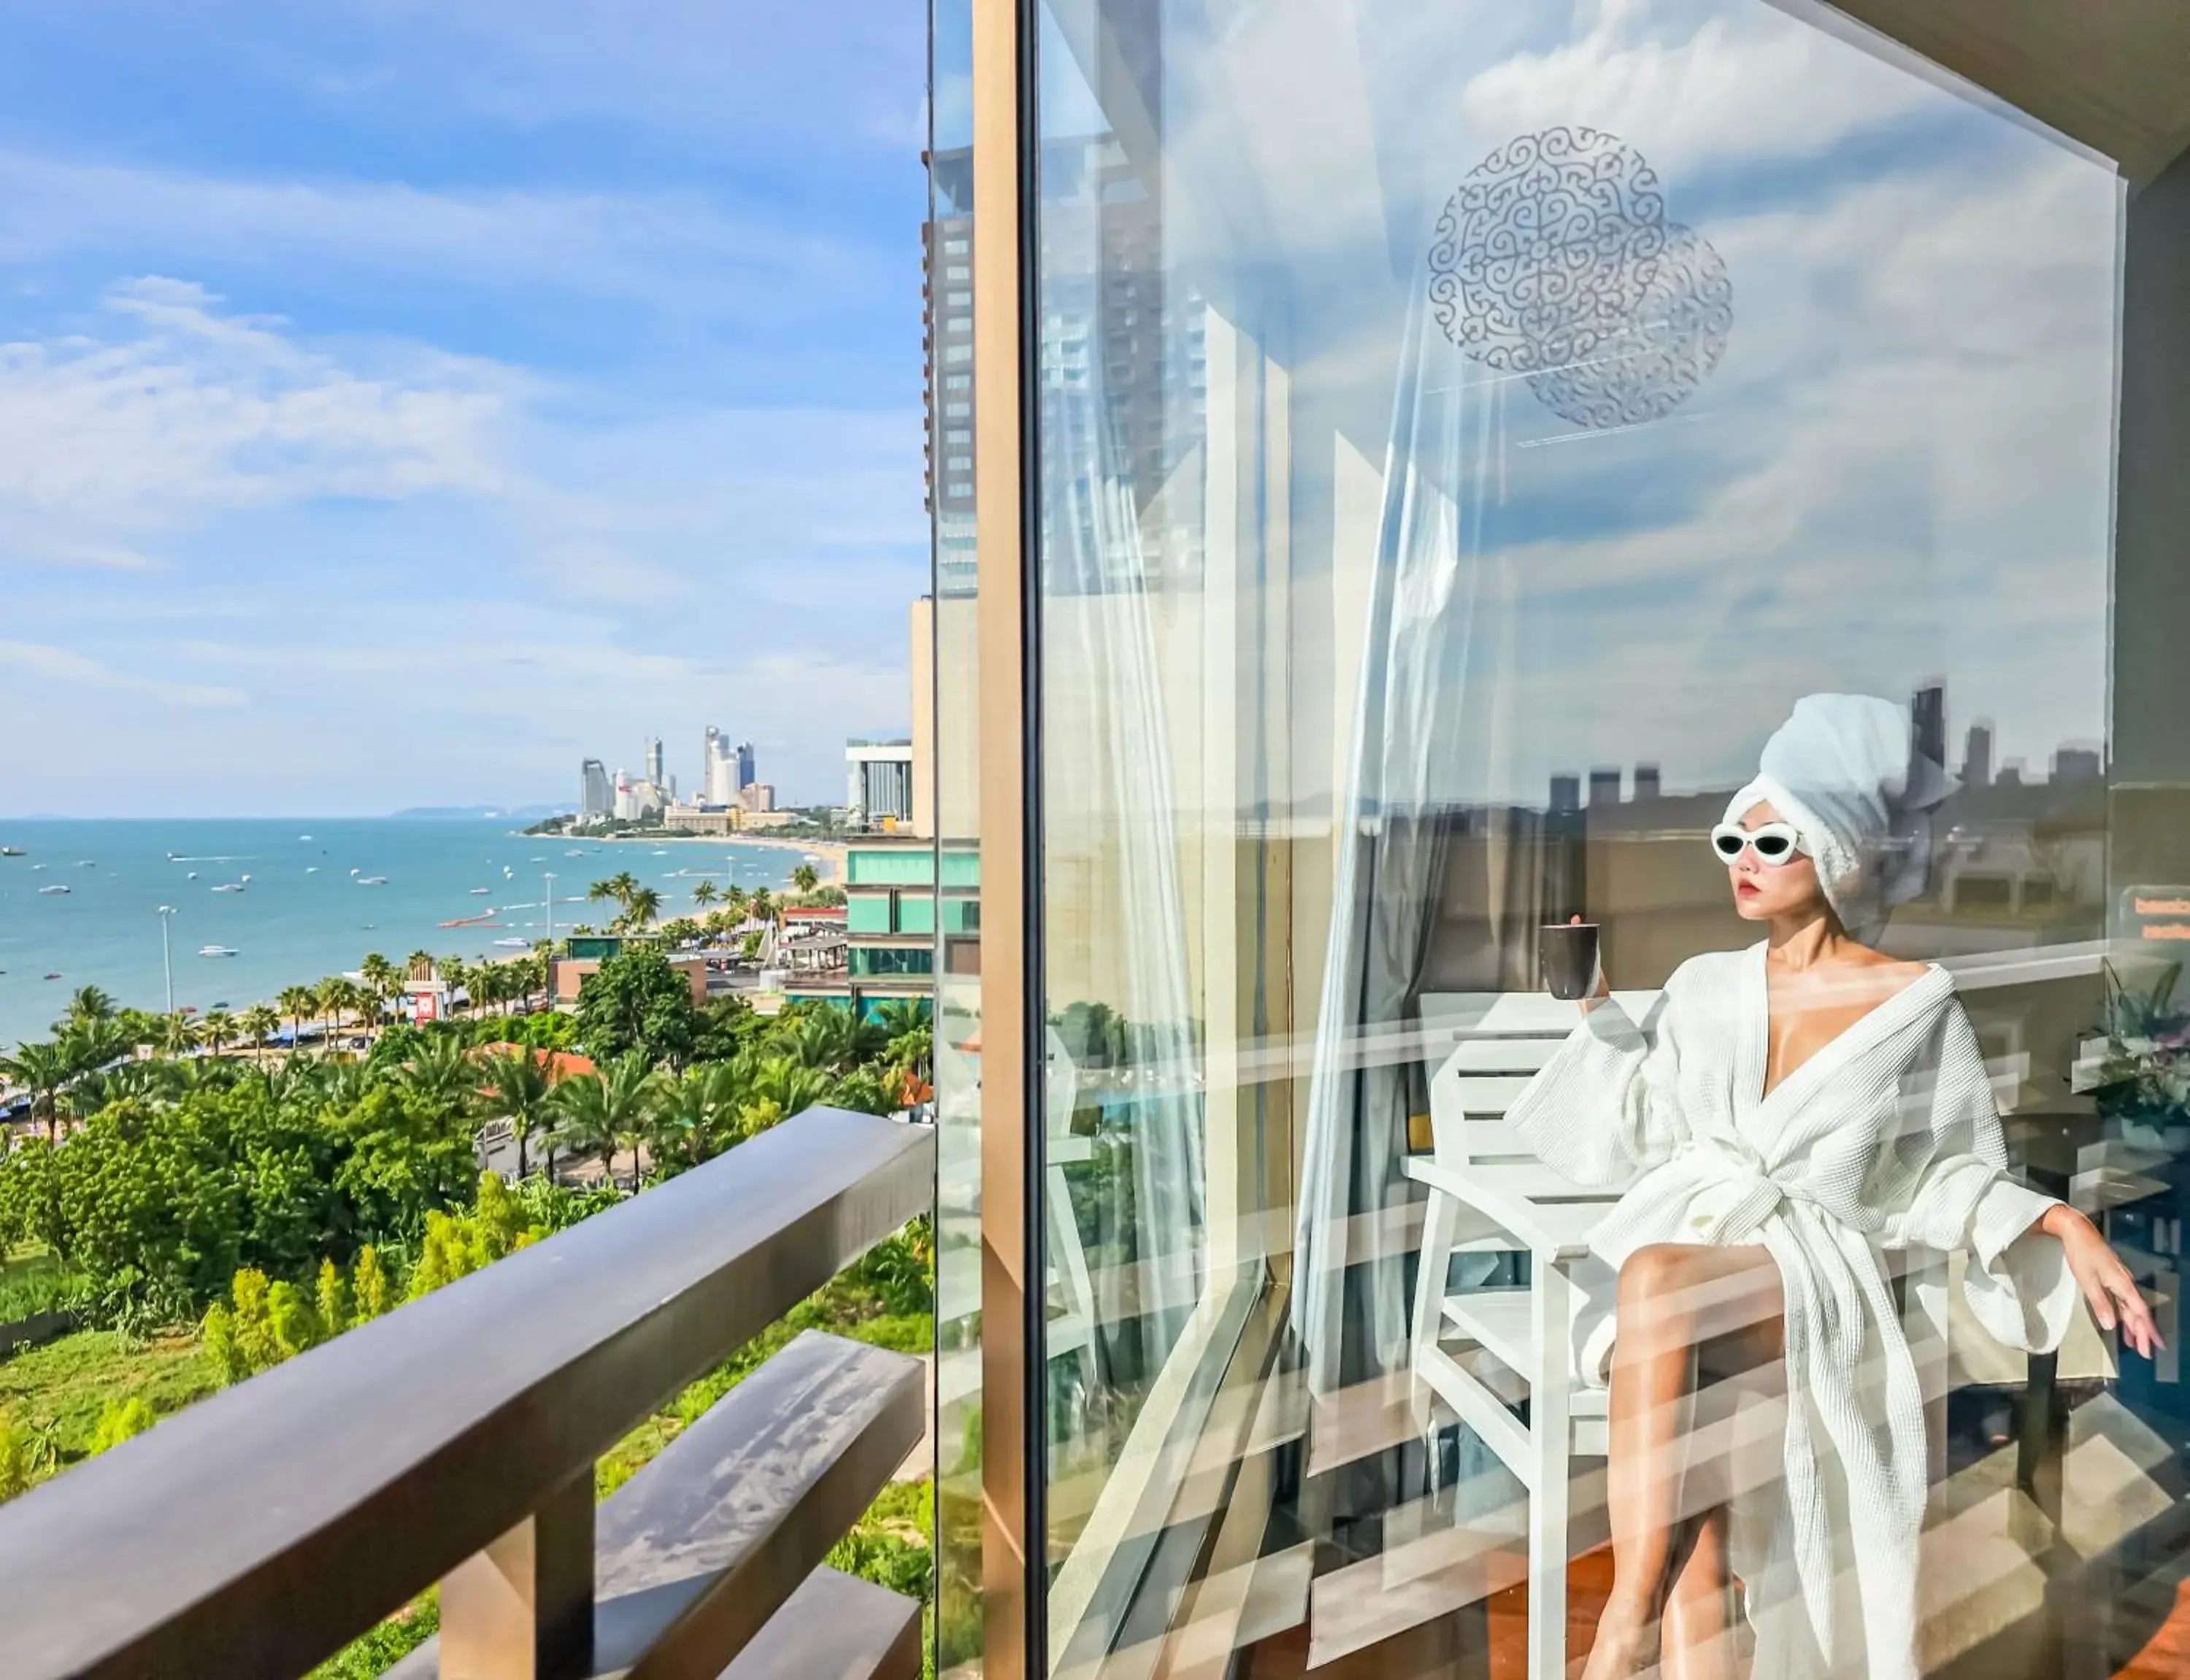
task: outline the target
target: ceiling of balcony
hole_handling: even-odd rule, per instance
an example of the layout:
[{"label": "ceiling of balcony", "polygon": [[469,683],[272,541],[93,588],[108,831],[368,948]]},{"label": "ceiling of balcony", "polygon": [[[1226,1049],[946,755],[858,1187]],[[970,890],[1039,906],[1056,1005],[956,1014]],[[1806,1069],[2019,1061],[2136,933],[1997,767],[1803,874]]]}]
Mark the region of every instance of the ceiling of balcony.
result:
[{"label": "ceiling of balcony", "polygon": [[2115,160],[2133,185],[2152,180],[2190,145],[2190,6],[2182,0],[1834,0],[1839,10],[2024,110],[2056,130]]}]

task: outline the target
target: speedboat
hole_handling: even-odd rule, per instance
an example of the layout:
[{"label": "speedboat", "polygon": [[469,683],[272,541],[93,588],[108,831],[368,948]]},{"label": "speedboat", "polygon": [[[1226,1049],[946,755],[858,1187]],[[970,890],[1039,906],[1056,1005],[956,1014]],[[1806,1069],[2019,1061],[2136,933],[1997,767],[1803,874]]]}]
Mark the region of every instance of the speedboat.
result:
[{"label": "speedboat", "polygon": [[61,884],[54,884],[41,887],[38,891],[43,896],[67,895],[72,891],[68,885]]},{"label": "speedboat", "polygon": [[500,947],[529,949],[531,942],[525,938],[513,936],[499,939],[493,942],[494,945]]},{"label": "speedboat", "polygon": [[235,948],[216,944],[208,943],[201,947],[197,954],[202,958],[227,958],[237,956],[238,953]]},{"label": "speedboat", "polygon": [[470,889],[472,896],[485,896],[489,894],[492,889],[484,886]]},{"label": "speedboat", "polygon": [[26,855],[21,848],[8,846],[0,846],[0,857],[20,857]]},{"label": "speedboat", "polygon": [[194,871],[189,871],[186,876],[186,880],[194,880],[199,879],[199,872]]},{"label": "speedboat", "polygon": [[320,866],[306,866],[304,873],[317,873]]},{"label": "speedboat", "polygon": [[360,876],[355,883],[362,886],[375,886],[387,884],[387,876]]}]

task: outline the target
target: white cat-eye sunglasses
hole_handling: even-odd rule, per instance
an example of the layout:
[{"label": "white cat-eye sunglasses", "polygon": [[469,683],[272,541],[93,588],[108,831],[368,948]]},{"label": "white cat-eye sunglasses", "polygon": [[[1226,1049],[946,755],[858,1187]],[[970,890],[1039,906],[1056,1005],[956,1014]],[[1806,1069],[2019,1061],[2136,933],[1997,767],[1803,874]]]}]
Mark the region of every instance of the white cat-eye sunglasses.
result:
[{"label": "white cat-eye sunglasses", "polygon": [[1745,849],[1753,848],[1760,860],[1767,866],[1783,866],[1803,850],[1797,830],[1790,824],[1777,821],[1767,823],[1752,830],[1724,822],[1714,827],[1711,835],[1712,848],[1722,861],[1730,864],[1739,860]]}]

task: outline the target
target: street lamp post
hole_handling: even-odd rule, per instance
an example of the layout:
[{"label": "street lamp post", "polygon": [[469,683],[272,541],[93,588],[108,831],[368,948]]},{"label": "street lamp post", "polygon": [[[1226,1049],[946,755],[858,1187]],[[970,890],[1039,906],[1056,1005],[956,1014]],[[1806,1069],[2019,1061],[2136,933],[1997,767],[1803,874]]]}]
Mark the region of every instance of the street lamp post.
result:
[{"label": "street lamp post", "polygon": [[548,940],[552,948],[554,936],[553,887],[556,876],[552,871],[545,874],[546,891],[546,931]]},{"label": "street lamp post", "polygon": [[165,983],[166,1012],[172,1015],[174,1011],[169,928],[171,919],[175,912],[175,906],[163,904],[157,907],[157,914],[161,917],[163,973]]}]

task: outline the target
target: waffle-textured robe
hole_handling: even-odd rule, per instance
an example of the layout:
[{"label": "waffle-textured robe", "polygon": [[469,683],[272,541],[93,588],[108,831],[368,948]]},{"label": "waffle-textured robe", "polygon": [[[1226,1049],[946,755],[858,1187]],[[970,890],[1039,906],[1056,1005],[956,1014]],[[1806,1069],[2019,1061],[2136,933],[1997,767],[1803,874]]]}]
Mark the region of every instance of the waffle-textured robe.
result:
[{"label": "waffle-textured robe", "polygon": [[[1879,1253],[1909,1246],[1968,1252],[1966,1292],[1978,1322],[2008,1345],[2050,1352],[2065,1334],[2079,1295],[2058,1242],[2030,1228],[2052,1202],[2008,1178],[2000,1123],[1975,1035],[1945,970],[1935,966],[1859,1020],[1765,1094],[1769,1024],[1764,946],[1692,958],[1668,981],[1653,1043],[1610,1001],[1591,1011],[1510,1110],[1509,1119],[1547,1165],[1583,1184],[1606,1184],[1642,1168],[1591,1242],[1608,1279],[1632,1252],[1649,1243],[1761,1244],[1775,1260],[1784,1290],[1787,1410],[1783,1479],[1739,1500],[1733,1513],[1733,1561],[1759,1640],[1755,1673],[1780,1680],[1827,1672],[1916,1680],[1917,1562],[1926,1495],[1926,1420],[1917,1374]],[[1605,1320],[1599,1350],[1609,1344],[1608,1298],[1585,1308]]]}]

